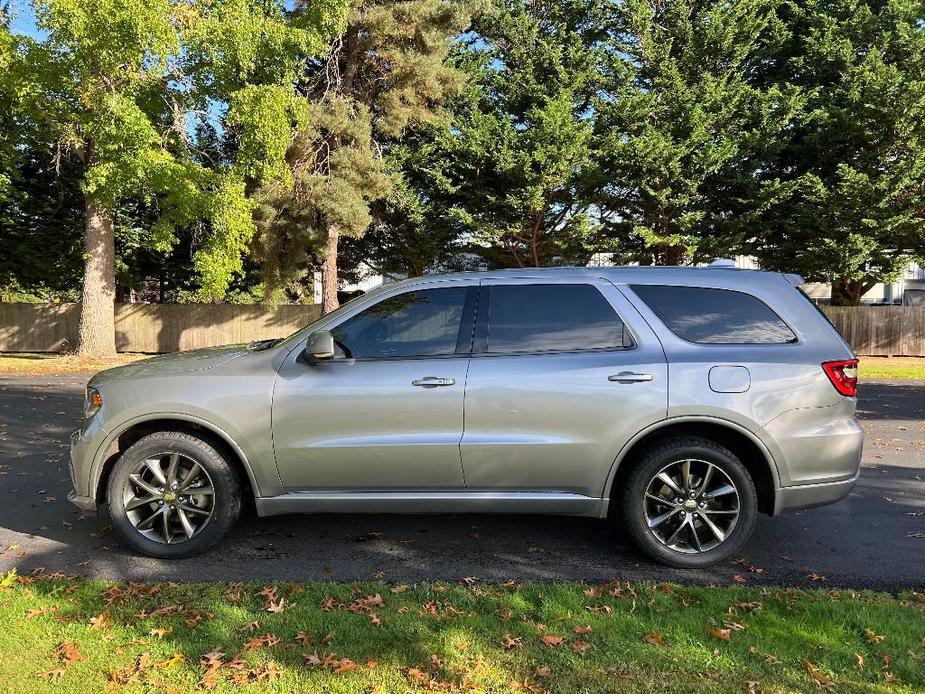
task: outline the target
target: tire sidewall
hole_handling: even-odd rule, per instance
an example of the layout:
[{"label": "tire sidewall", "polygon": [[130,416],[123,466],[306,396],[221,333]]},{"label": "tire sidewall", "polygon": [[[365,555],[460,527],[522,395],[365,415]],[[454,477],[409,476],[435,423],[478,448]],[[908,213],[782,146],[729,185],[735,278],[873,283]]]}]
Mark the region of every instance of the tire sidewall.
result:
[{"label": "tire sidewall", "polygon": [[[205,441],[183,433],[159,432],[142,438],[123,453],[117,461],[108,482],[107,495],[109,511],[114,526],[123,541],[133,549],[148,556],[160,558],[180,558],[200,553],[221,539],[235,522],[240,512],[240,486],[235,472],[219,452]],[[199,463],[208,473],[215,493],[213,514],[204,528],[191,539],[170,545],[154,541],[142,535],[135,529],[124,508],[122,491],[131,473],[145,458],[164,453],[179,453]]]},{"label": "tire sidewall", "polygon": [[[739,551],[752,534],[758,515],[758,501],[754,483],[742,463],[728,450],[711,442],[696,440],[685,440],[656,447],[645,456],[631,474],[622,501],[624,522],[640,549],[655,560],[676,568],[702,568],[718,563]],[[697,554],[686,554],[672,550],[662,544],[652,535],[645,518],[644,505],[645,493],[652,478],[666,466],[684,459],[702,460],[714,464],[730,477],[738,492],[740,512],[735,526],[730,536],[716,548]]]}]

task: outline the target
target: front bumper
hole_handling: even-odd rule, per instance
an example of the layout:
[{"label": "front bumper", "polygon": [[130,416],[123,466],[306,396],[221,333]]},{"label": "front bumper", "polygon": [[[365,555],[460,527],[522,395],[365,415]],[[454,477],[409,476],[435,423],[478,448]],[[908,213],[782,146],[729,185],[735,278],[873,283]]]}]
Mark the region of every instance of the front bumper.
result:
[{"label": "front bumper", "polygon": [[68,495],[68,500],[80,509],[83,514],[89,516],[93,516],[97,515],[98,511],[96,500],[94,497],[82,496],[77,495],[73,490]]},{"label": "front bumper", "polygon": [[98,423],[92,420],[83,427],[73,432],[70,438],[70,452],[69,471],[73,490],[68,495],[68,500],[72,502],[86,515],[95,515],[97,511],[96,499],[94,494],[95,490],[91,488],[90,473],[94,456],[100,445],[101,439],[105,437],[105,433]]},{"label": "front bumper", "polygon": [[778,489],[775,499],[774,515],[792,511],[796,511],[834,503],[846,497],[853,488],[859,479],[860,473],[859,469],[852,478],[844,480],[786,487]]}]

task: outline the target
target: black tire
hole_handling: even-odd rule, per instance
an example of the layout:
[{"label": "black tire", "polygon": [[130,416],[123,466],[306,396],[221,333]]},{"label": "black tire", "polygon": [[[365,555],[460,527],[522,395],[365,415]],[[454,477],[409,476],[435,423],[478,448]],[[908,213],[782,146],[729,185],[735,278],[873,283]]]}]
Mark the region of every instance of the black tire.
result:
[{"label": "black tire", "polygon": [[[183,432],[163,431],[145,436],[124,452],[116,462],[109,479],[107,490],[108,505],[113,524],[121,539],[134,550],[151,557],[172,559],[187,557],[201,553],[224,537],[239,517],[241,508],[241,485],[236,471],[218,450],[205,440]],[[214,492],[211,514],[198,532],[191,537],[169,544],[150,539],[136,529],[125,508],[123,492],[131,474],[147,459],[165,453],[176,453],[199,464],[206,472]]]},{"label": "black tire", "polygon": [[[623,521],[630,536],[643,552],[660,563],[677,568],[701,568],[716,564],[739,552],[754,530],[758,512],[758,500],[754,482],[745,467],[732,452],[712,441],[696,437],[684,437],[665,441],[650,448],[636,461],[621,495],[621,512]],[[650,528],[646,518],[646,493],[657,474],[668,466],[688,459],[713,464],[729,478],[738,495],[738,516],[733,527],[715,547],[694,553],[686,553],[668,546],[659,540]],[[701,530],[710,531],[699,520]],[[679,524],[676,516],[672,522]]]}]

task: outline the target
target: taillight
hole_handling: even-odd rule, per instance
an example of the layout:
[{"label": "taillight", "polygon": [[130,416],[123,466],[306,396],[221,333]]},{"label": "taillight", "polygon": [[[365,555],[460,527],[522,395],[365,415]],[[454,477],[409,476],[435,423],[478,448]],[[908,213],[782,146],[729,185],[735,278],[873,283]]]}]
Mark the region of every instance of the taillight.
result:
[{"label": "taillight", "polygon": [[831,361],[822,363],[822,367],[832,384],[839,393],[845,396],[852,397],[857,396],[857,389],[858,359],[847,360]]}]

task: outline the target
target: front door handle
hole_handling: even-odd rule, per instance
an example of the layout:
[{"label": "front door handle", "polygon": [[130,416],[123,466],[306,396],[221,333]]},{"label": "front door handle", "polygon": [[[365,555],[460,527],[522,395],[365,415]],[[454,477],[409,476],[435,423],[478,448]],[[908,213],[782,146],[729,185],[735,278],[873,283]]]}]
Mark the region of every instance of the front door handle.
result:
[{"label": "front door handle", "polygon": [[608,377],[609,381],[626,384],[630,383],[649,382],[653,380],[653,374],[644,374],[625,371]]},{"label": "front door handle", "polygon": [[421,387],[431,387],[450,386],[455,385],[455,379],[451,378],[444,378],[430,376],[419,379],[413,380],[411,385]]}]

